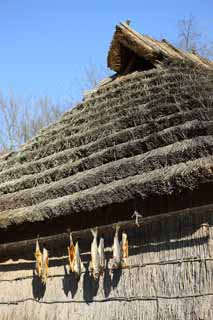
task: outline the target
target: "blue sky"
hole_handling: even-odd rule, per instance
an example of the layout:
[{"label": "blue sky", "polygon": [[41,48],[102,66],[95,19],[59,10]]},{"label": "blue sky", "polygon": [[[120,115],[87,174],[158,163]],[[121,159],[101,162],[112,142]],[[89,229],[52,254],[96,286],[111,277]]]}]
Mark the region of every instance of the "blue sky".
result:
[{"label": "blue sky", "polygon": [[1,42],[0,53],[0,87],[3,92],[13,91],[15,95],[21,97],[47,95],[60,102],[79,99],[81,87],[80,82],[84,67],[91,63],[101,66],[105,66],[107,53],[116,22],[131,19],[131,26],[140,32],[159,38],[164,37],[175,43],[177,39],[177,21],[191,15],[196,18],[198,31],[202,32],[207,38],[213,40],[213,0],[206,1],[188,0],[130,1],[113,0],[101,1],[43,0],[32,1],[28,0],[0,0],[0,36]]}]

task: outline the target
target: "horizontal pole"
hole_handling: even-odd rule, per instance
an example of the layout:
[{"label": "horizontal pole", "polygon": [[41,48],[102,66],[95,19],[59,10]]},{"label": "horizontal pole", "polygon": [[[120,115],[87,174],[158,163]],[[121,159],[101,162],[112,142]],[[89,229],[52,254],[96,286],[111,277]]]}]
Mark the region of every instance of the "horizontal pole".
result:
[{"label": "horizontal pole", "polygon": [[[185,209],[157,215],[147,217],[138,219],[139,226],[137,226],[134,219],[126,221],[120,221],[116,223],[108,225],[100,226],[98,228],[99,234],[105,235],[109,237],[113,236],[115,229],[115,225],[119,224],[121,230],[126,230],[139,229],[146,225],[166,220],[173,218],[177,218],[184,215],[193,215],[211,213],[213,212],[213,203],[205,206],[189,208]],[[2,244],[0,246],[0,262],[7,257],[17,256],[21,255],[26,252],[32,250],[32,254],[34,252],[35,244],[37,239],[30,239],[27,240]],[[69,243],[69,232],[56,235],[43,237],[39,238],[39,243],[44,246],[48,248],[48,249],[52,247],[56,248],[61,248],[65,246]],[[83,229],[85,230],[76,231],[72,232],[73,239],[87,241],[92,238],[91,231],[90,229]]]}]

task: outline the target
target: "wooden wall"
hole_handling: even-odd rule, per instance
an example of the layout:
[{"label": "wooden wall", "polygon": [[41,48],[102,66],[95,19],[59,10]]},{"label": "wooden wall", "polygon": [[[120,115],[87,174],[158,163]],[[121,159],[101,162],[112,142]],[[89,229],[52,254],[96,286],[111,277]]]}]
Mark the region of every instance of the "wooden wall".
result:
[{"label": "wooden wall", "polygon": [[[27,319],[33,320],[54,319],[135,319],[152,320],[171,319],[184,320],[213,319],[213,219],[212,210],[203,210],[199,213],[173,217],[166,220],[150,224],[131,232],[130,239],[130,249],[129,268],[117,272],[112,275],[108,269],[98,284],[94,283],[86,269],[78,284],[68,272],[67,257],[51,258],[48,282],[46,288],[42,287],[34,273],[34,262],[29,260],[8,261],[0,264],[0,320]],[[90,256],[83,252],[82,256],[86,267]]]}]

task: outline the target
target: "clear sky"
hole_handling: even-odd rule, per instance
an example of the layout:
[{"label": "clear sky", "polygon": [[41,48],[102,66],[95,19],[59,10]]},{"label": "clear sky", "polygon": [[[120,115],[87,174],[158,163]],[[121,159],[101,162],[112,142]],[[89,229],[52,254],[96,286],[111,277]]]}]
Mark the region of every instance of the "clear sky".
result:
[{"label": "clear sky", "polygon": [[16,96],[31,96],[48,95],[59,101],[67,101],[72,98],[79,99],[80,84],[79,83],[84,67],[92,63],[101,66],[106,65],[106,56],[116,23],[131,18],[131,26],[140,32],[159,38],[164,37],[173,42],[177,41],[177,21],[190,16],[194,16],[197,22],[197,29],[203,33],[208,38],[213,40],[213,0],[158,0],[153,1],[133,0],[129,1],[123,0],[98,0],[94,1],[50,0],[0,0],[0,37],[1,41],[0,54],[0,88],[5,92],[12,90]]}]

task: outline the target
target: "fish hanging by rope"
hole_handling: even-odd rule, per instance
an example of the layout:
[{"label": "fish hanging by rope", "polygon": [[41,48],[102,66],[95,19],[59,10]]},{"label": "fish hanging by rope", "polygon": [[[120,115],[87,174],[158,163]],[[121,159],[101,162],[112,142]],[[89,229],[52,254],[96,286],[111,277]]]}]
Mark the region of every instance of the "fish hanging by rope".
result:
[{"label": "fish hanging by rope", "polygon": [[97,243],[98,229],[96,228],[92,229],[91,230],[93,236],[93,240],[91,246],[91,256],[90,269],[94,279],[97,280],[99,279],[100,273],[101,272],[100,259],[98,247]]},{"label": "fish hanging by rope", "polygon": [[35,257],[36,259],[36,273],[38,277],[41,277],[42,273],[42,253],[41,253],[38,239],[37,238],[36,245]]},{"label": "fish hanging by rope", "polygon": [[126,264],[126,261],[129,255],[128,239],[127,234],[124,230],[122,233],[122,239],[121,243],[122,251],[122,258],[123,266],[127,265]]},{"label": "fish hanging by rope", "polygon": [[99,245],[98,250],[100,261],[100,274],[103,275],[105,266],[105,260],[104,245],[104,239],[102,235],[99,242]]},{"label": "fish hanging by rope", "polygon": [[44,247],[43,250],[42,265],[42,272],[41,279],[43,284],[46,285],[48,274],[49,260],[48,256],[48,252]]},{"label": "fish hanging by rope", "polygon": [[117,269],[121,267],[121,247],[119,241],[119,231],[120,227],[117,223],[114,239],[113,246],[113,257],[110,264],[111,269]]},{"label": "fish hanging by rope", "polygon": [[74,247],[75,251],[73,262],[73,271],[75,274],[76,279],[79,280],[82,272],[84,269],[84,267],[81,260],[79,248],[78,242],[76,242],[75,249]]},{"label": "fish hanging by rope", "polygon": [[74,272],[74,266],[75,252],[75,248],[72,237],[72,235],[70,232],[70,246],[68,248],[68,255],[70,268],[70,272]]}]

